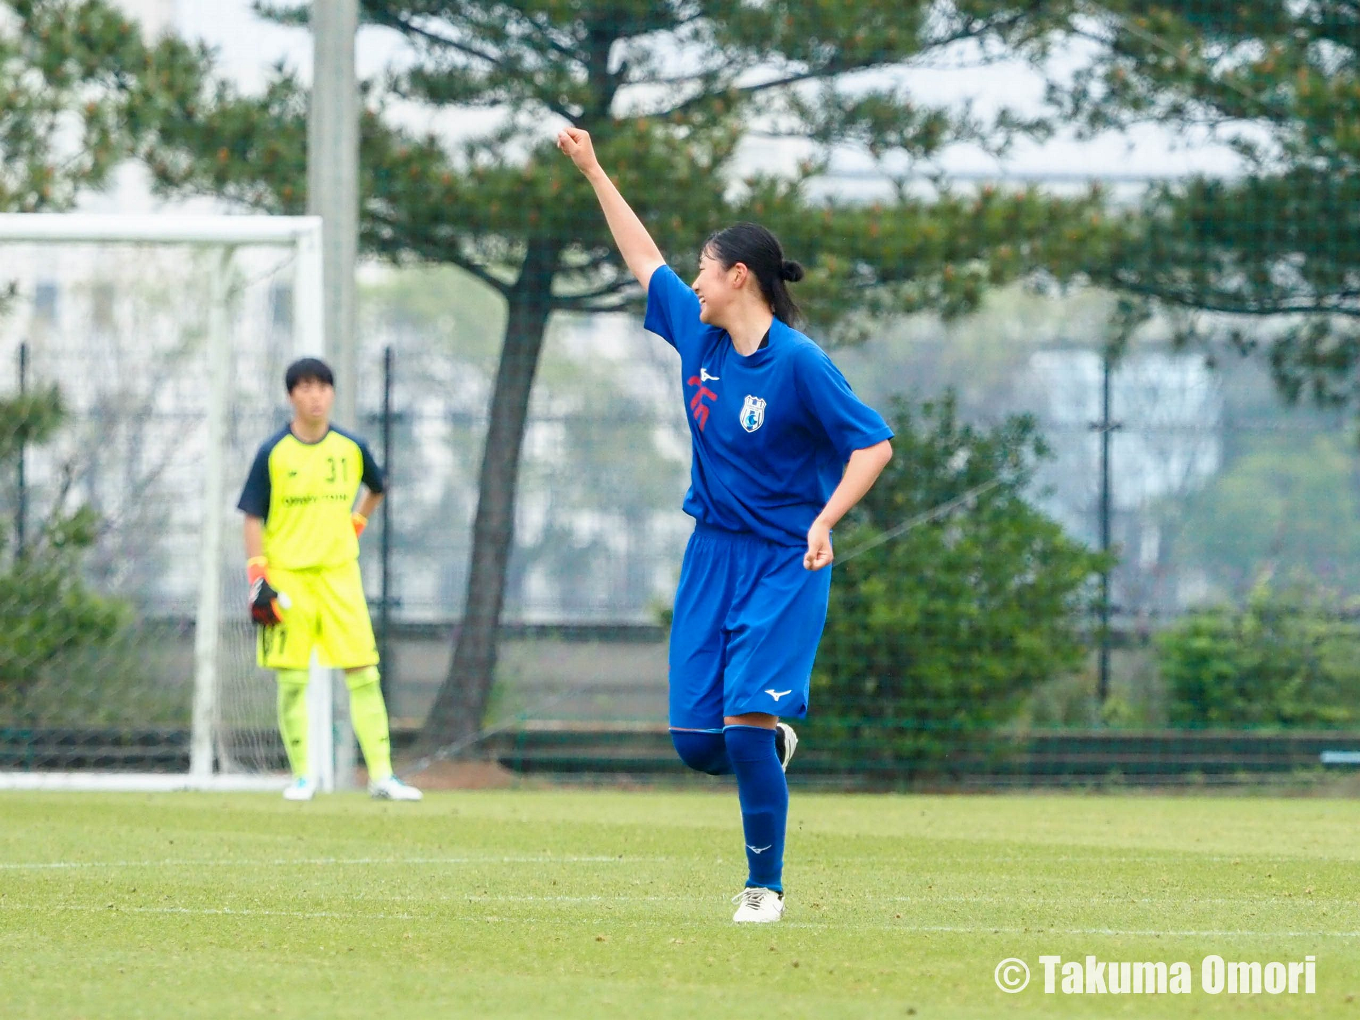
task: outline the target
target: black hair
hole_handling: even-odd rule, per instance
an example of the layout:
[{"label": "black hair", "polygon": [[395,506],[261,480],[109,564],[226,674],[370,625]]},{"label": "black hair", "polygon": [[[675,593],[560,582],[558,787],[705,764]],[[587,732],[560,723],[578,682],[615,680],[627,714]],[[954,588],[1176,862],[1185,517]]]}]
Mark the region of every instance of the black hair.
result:
[{"label": "black hair", "polygon": [[285,383],[289,395],[301,383],[305,381],[313,381],[334,387],[334,376],[330,367],[324,362],[317,358],[307,357],[298,360],[289,365],[285,374]]},{"label": "black hair", "polygon": [[786,285],[804,278],[804,269],[798,262],[785,259],[782,247],[777,237],[766,228],[752,222],[740,222],[711,234],[702,250],[711,255],[726,269],[739,262],[744,263],[756,277],[763,295],[770,305],[775,316],[785,323],[793,324],[802,316]]}]

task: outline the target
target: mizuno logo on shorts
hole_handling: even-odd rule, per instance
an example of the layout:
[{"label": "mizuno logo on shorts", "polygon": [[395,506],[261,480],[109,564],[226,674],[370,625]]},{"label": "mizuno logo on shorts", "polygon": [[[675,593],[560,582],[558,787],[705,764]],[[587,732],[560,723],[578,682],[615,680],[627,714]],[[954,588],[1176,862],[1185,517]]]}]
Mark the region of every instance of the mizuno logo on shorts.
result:
[{"label": "mizuno logo on shorts", "polygon": [[781,692],[770,689],[766,689],[764,692],[772,697],[777,703],[782,697],[792,693],[791,690],[786,690]]}]

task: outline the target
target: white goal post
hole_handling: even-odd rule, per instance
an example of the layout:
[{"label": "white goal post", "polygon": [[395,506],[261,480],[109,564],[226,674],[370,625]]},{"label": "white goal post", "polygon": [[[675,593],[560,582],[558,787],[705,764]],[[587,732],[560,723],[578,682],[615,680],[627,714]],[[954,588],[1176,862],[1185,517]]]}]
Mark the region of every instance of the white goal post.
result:
[{"label": "white goal post", "polygon": [[[202,525],[198,537],[197,605],[194,614],[192,658],[192,711],[187,772],[21,769],[0,766],[0,789],[238,790],[282,788],[285,781],[281,773],[234,771],[220,766],[231,757],[218,742],[223,656],[220,621],[228,614],[244,615],[244,573],[240,576],[241,605],[223,605],[224,584],[229,593],[232,579],[224,574],[224,535],[234,515],[224,459],[233,377],[232,298],[232,258],[242,247],[280,249],[291,253],[291,344],[294,355],[324,356],[321,218],[313,216],[201,215],[162,214],[106,215],[72,214],[0,214],[0,247],[27,244],[38,246],[103,245],[178,246],[208,259],[206,293],[184,295],[183,301],[197,315],[208,376],[195,426],[204,432],[202,475]],[[314,666],[309,691],[310,745],[315,777],[324,791],[335,787],[335,746],[332,673]]]}]

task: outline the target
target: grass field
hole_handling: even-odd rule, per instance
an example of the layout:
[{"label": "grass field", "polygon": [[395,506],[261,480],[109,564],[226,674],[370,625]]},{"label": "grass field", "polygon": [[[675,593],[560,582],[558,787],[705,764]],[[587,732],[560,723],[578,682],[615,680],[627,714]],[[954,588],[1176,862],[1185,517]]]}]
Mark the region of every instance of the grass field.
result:
[{"label": "grass field", "polygon": [[[267,795],[0,794],[0,1018],[88,1017],[697,1017],[1210,1017],[1224,1015],[1360,1017],[1360,801],[1327,799],[793,795],[787,860],[788,912],[780,925],[734,926],[728,900],[745,877],[734,794],[725,792],[514,790],[433,794],[421,805],[392,805],[343,794],[298,806]],[[1195,976],[1189,995],[1045,995],[1041,954],[1112,961],[1188,961]],[[1315,961],[1315,994],[1210,995],[1201,988],[1201,960],[1210,953],[1241,961]],[[993,970],[1007,956],[1024,959],[1035,976],[1028,988],[1009,996],[997,989]]]}]

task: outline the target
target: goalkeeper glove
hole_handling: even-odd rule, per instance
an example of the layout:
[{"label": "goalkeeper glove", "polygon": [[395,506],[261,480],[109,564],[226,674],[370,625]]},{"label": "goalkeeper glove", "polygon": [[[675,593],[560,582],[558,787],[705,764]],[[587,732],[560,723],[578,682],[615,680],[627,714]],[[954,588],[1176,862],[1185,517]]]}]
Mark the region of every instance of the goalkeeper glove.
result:
[{"label": "goalkeeper glove", "polygon": [[266,627],[282,623],[281,610],[289,607],[287,596],[273,588],[268,581],[266,573],[267,561],[264,557],[256,557],[249,560],[247,566],[248,579],[250,583],[249,606],[252,622]]},{"label": "goalkeeper glove", "polygon": [[352,522],[356,536],[356,538],[362,535],[368,522],[368,518],[357,511],[352,513]]}]

